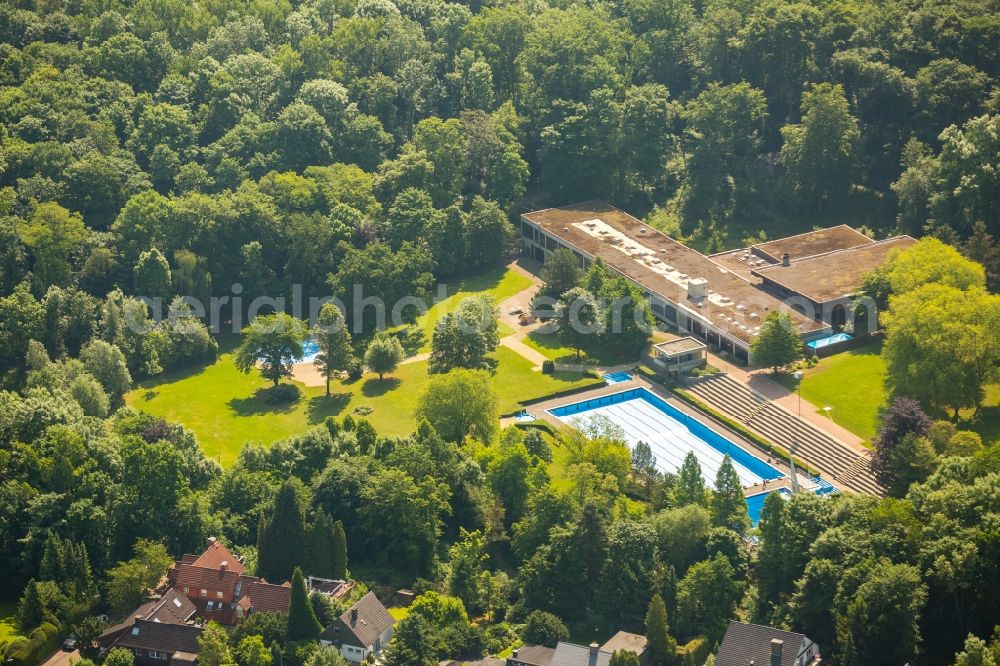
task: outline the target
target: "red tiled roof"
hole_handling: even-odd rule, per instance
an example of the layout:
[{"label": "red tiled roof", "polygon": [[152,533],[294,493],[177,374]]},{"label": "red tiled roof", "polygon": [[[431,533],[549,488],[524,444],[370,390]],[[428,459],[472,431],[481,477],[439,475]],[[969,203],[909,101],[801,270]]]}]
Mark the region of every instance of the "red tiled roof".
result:
[{"label": "red tiled roof", "polygon": [[192,564],[196,566],[212,569],[220,569],[224,563],[227,570],[235,571],[237,575],[245,574],[245,567],[222,543],[217,540],[212,539],[209,543],[208,547]]},{"label": "red tiled roof", "polygon": [[244,593],[249,599],[254,612],[276,611],[284,613],[288,612],[291,595],[291,589],[289,584],[277,585],[265,582],[259,579],[248,577],[242,577],[245,582],[243,588]]},{"label": "red tiled roof", "polygon": [[177,568],[177,575],[175,581],[175,587],[189,587],[188,596],[197,597],[200,593],[200,589],[205,589],[211,591],[223,591],[231,594],[240,575],[231,570],[213,569],[187,564],[180,564]]}]

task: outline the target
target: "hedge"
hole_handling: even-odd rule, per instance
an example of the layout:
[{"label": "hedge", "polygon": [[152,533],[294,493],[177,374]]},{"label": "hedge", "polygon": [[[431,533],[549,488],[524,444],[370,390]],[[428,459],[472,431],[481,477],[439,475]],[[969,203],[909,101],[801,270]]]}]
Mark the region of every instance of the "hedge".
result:
[{"label": "hedge", "polygon": [[603,387],[607,385],[603,379],[598,379],[591,383],[574,388],[565,390],[534,398],[524,400],[517,403],[523,406],[528,406],[549,400],[572,395],[579,393],[588,391]]},{"label": "hedge", "polygon": [[17,666],[33,666],[41,661],[58,647],[62,638],[60,627],[46,621],[31,632],[28,638],[20,637],[14,640],[8,645],[4,654],[5,662]]},{"label": "hedge", "polygon": [[[709,655],[710,647],[707,638],[703,637],[696,637],[683,646],[678,646],[677,653],[681,663],[685,663],[704,664]],[[688,655],[692,655],[690,659],[685,659]]]},{"label": "hedge", "polygon": [[[717,411],[700,400],[684,389],[673,387],[672,392],[684,401],[722,424],[766,451],[771,455],[785,460],[789,459],[789,452],[761,436],[748,428],[743,424]],[[797,467],[814,476],[820,476],[820,471],[797,458],[794,461]]]}]

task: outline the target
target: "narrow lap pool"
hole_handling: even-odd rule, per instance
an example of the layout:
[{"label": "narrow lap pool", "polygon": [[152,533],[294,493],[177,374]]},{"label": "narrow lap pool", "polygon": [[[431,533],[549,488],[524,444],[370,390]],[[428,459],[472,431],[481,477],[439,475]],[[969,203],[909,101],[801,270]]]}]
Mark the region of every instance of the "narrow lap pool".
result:
[{"label": "narrow lap pool", "polygon": [[806,346],[814,350],[823,348],[835,344],[848,341],[853,339],[853,337],[846,333],[838,333],[827,337],[807,342]]},{"label": "narrow lap pool", "polygon": [[662,471],[673,473],[679,469],[686,454],[693,451],[699,461],[707,483],[714,483],[717,471],[725,455],[730,455],[744,487],[782,477],[782,473],[696,420],[678,410],[645,388],[636,388],[548,410],[553,416],[571,425],[585,425],[587,420],[599,415],[622,429],[626,440],[630,446],[640,441],[647,443],[656,457],[658,468]]}]

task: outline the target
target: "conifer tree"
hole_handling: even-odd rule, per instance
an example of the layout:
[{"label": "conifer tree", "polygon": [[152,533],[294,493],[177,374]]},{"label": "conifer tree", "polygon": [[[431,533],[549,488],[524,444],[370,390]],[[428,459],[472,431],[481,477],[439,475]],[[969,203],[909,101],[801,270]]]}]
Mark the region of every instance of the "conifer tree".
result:
[{"label": "conifer tree", "polygon": [[677,642],[669,633],[669,628],[666,607],[663,599],[659,594],[655,594],[650,601],[645,619],[646,635],[649,646],[652,666],[671,666],[677,662]]},{"label": "conifer tree", "polygon": [[288,615],[287,640],[291,642],[302,641],[315,641],[323,629],[318,620],[309,599],[301,569],[296,566],[292,575],[291,590],[291,597]]},{"label": "conifer tree", "polygon": [[36,581],[32,577],[26,586],[18,605],[18,619],[20,627],[22,633],[26,635],[41,623],[44,618],[43,610],[41,606],[41,600]]},{"label": "conifer tree", "polygon": [[320,511],[313,522],[308,526],[306,543],[307,553],[306,560],[309,574],[324,577],[333,577],[334,563],[334,529],[332,520],[326,512]]},{"label": "conifer tree", "polygon": [[707,505],[707,495],[699,461],[693,452],[688,452],[685,457],[680,468],[676,485],[674,491],[676,506],[684,506],[690,504]]},{"label": "conifer tree", "polygon": [[741,534],[745,533],[749,527],[749,519],[746,502],[739,476],[730,457],[726,454],[718,470],[711,504],[713,524],[718,527],[724,527],[735,531]]},{"label": "conifer tree", "polygon": [[49,532],[43,548],[43,554],[39,569],[39,579],[63,583],[67,577],[67,559],[66,544],[55,532]]},{"label": "conifer tree", "polygon": [[334,523],[333,530],[333,565],[332,578],[346,580],[347,576],[348,555],[346,535],[343,524],[339,519]]},{"label": "conifer tree", "polygon": [[272,582],[281,583],[290,579],[293,568],[305,564],[305,526],[302,506],[295,483],[287,481],[281,485],[275,498],[271,515],[263,529],[258,535],[258,575]]}]

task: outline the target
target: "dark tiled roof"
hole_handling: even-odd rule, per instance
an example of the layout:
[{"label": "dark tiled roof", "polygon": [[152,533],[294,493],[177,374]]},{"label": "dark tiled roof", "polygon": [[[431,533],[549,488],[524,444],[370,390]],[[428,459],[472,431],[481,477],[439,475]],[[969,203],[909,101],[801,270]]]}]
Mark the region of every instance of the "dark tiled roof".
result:
[{"label": "dark tiled roof", "polygon": [[508,659],[515,662],[535,666],[550,666],[556,649],[544,646],[525,645],[516,649],[516,656],[512,656]]},{"label": "dark tiled roof", "polygon": [[[394,624],[394,620],[373,592],[369,592],[349,609],[335,622],[323,632],[323,638],[331,641],[336,640],[351,645],[368,648],[388,629]],[[356,620],[352,622],[352,615],[353,611],[357,611]]]},{"label": "dark tiled roof", "polygon": [[124,632],[132,627],[136,618],[168,624],[184,624],[197,612],[197,608],[189,599],[174,588],[169,588],[160,599],[152,600],[140,606],[122,623],[108,627],[103,631],[98,642],[103,645],[108,645]]},{"label": "dark tiled roof", "polygon": [[194,604],[183,594],[174,588],[170,588],[165,592],[160,600],[156,601],[146,616],[141,618],[164,623],[181,624],[189,620],[197,610]]},{"label": "dark tiled roof", "polygon": [[563,642],[559,642],[552,659],[551,666],[609,666],[611,654],[600,649]]},{"label": "dark tiled roof", "polygon": [[192,625],[168,624],[146,620],[136,620],[132,628],[124,632],[117,642],[116,646],[134,649],[158,650],[169,653],[184,652],[195,654],[199,652],[198,638],[202,632],[202,628]]},{"label": "dark tiled roof", "polygon": [[761,625],[749,624],[731,621],[716,656],[716,666],[747,666],[752,663],[758,666],[770,666],[771,652],[771,639],[783,640],[781,666],[793,666],[798,655],[807,639],[804,635]]}]

